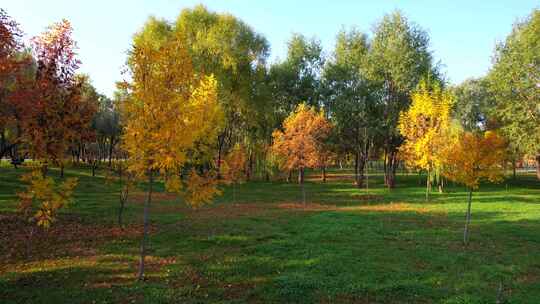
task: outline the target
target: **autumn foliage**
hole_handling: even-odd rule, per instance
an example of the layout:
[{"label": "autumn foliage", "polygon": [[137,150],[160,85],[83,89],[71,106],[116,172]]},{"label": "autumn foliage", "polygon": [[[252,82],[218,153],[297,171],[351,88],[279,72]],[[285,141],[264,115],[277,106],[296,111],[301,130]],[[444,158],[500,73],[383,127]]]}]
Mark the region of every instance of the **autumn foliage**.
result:
[{"label": "autumn foliage", "polygon": [[[152,186],[155,178],[164,178],[167,190],[184,193],[184,201],[193,206],[208,202],[219,192],[211,174],[195,168],[198,164],[189,159],[199,143],[211,143],[217,136],[223,115],[217,99],[217,83],[214,77],[195,74],[191,59],[181,37],[172,33],[155,22],[150,21],[142,32],[135,36],[134,45],[129,58],[129,66],[132,80],[123,84],[130,96],[123,106],[123,114],[125,121],[125,127],[122,139],[123,147],[129,157],[128,169],[136,178],[147,179],[149,186],[144,212],[144,229],[141,245],[141,255],[139,267],[139,279],[143,279],[146,241],[148,229],[148,218],[149,208],[152,198]],[[187,178],[181,179],[181,175],[187,171]]]},{"label": "autumn foliage", "polygon": [[72,195],[77,183],[77,178],[69,178],[61,182],[56,182],[52,177],[45,177],[38,171],[32,171],[21,178],[22,181],[29,184],[25,192],[20,192],[18,195],[20,199],[19,210],[29,221],[45,228],[49,228],[56,219],[58,211],[63,208],[68,206],[72,200]]},{"label": "autumn foliage", "polygon": [[429,198],[429,189],[431,185],[431,176],[435,170],[441,171],[442,163],[442,157],[441,152],[443,147],[447,144],[450,131],[451,110],[453,103],[453,97],[449,92],[443,89],[436,83],[430,87],[429,81],[422,81],[417,89],[412,95],[412,105],[405,111],[400,114],[398,127],[400,132],[405,138],[404,144],[399,148],[407,164],[411,167],[427,171],[427,182],[426,197]]},{"label": "autumn foliage", "polygon": [[77,80],[75,72],[79,68],[80,62],[76,56],[76,44],[72,38],[72,26],[66,19],[54,24],[41,35],[33,39],[33,47],[37,62],[36,87],[35,101],[32,116],[25,125],[26,132],[32,155],[46,163],[50,161],[61,164],[65,152],[72,140],[78,136],[78,131],[90,127],[91,118],[98,108],[86,105],[81,97],[80,87],[82,83]]},{"label": "autumn foliage", "polygon": [[478,189],[480,182],[483,180],[494,182],[500,182],[503,176],[503,165],[505,158],[505,150],[506,144],[504,139],[492,131],[487,131],[482,135],[469,132],[463,132],[455,142],[454,144],[450,143],[443,150],[443,156],[444,174],[450,179],[456,182],[464,185],[471,189]]},{"label": "autumn foliage", "polygon": [[503,163],[505,159],[506,144],[505,140],[492,131],[486,131],[483,135],[469,132],[464,132],[457,138],[453,142],[449,142],[442,152],[443,158],[444,174],[451,180],[464,185],[468,188],[468,205],[467,209],[463,240],[464,244],[467,245],[469,237],[469,226],[471,219],[472,194],[474,190],[478,189],[481,181],[486,180],[493,182],[497,182],[501,180],[503,176]]},{"label": "autumn foliage", "polygon": [[[298,180],[299,184],[303,185],[304,179],[304,170],[307,168],[313,168],[319,166],[327,156],[324,150],[324,141],[330,133],[332,126],[325,117],[323,111],[318,111],[314,108],[301,103],[290,116],[285,119],[283,126],[284,131],[278,130],[274,131],[273,135],[273,152],[281,158],[281,167],[289,171],[298,170]],[[303,190],[303,199],[305,204],[305,194]]]},{"label": "autumn foliage", "polygon": [[273,134],[273,151],[282,158],[282,167],[287,170],[302,170],[309,168],[317,167],[320,162],[321,154],[321,147],[325,138],[328,136],[331,129],[331,125],[326,119],[323,112],[315,109],[304,104],[300,104],[297,108],[284,122],[283,127],[284,131],[276,130]]}]

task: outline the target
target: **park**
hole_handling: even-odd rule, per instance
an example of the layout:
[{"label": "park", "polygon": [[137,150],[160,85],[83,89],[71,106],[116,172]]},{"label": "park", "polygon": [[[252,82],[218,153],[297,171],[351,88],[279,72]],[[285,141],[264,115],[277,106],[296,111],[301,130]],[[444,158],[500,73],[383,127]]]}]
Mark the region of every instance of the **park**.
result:
[{"label": "park", "polygon": [[399,9],[377,16],[371,28],[343,27],[335,33],[331,47],[296,31],[288,36],[282,58],[270,57],[270,39],[239,17],[204,5],[186,6],[167,19],[148,14],[123,48],[122,70],[109,93],[96,85],[94,73],[85,73],[84,50],[76,41],[78,20],[53,20],[39,33],[24,33],[25,23],[10,14],[9,6],[0,10],[0,303],[540,303],[540,9],[527,7],[527,15],[515,16],[504,39],[491,45],[492,62],[485,73],[452,82],[432,48],[429,28],[420,25]]}]

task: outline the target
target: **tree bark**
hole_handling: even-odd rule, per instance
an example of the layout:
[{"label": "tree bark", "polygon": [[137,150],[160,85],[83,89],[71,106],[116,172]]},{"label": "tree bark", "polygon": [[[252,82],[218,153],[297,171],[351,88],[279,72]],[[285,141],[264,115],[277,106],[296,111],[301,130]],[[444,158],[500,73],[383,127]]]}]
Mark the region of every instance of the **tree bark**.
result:
[{"label": "tree bark", "polygon": [[303,205],[306,206],[306,196],[304,184],[304,168],[299,168],[298,181],[298,182],[300,185],[302,193],[302,197]]},{"label": "tree bark", "polygon": [[125,207],[125,203],[126,203],[129,196],[129,185],[126,181],[126,183],[122,189],[121,188],[120,199],[120,203],[118,215],[118,224],[120,228],[123,228],[123,214]]},{"label": "tree bark", "polygon": [[289,183],[290,183],[292,179],[292,170],[289,170],[288,173],[288,177],[287,175],[286,182]]},{"label": "tree bark", "polygon": [[359,162],[359,158],[358,153],[355,153],[355,157],[354,172],[354,179],[356,186],[358,183],[358,172]]},{"label": "tree bark", "polygon": [[140,281],[144,280],[144,270],[145,264],[146,248],[146,244],[148,232],[148,228],[149,208],[151,201],[153,182],[153,173],[151,170],[149,173],[149,187],[145,204],[144,208],[143,231],[140,248],[140,258],[139,267],[138,280]]},{"label": "tree bark", "polygon": [[112,164],[112,157],[114,146],[114,138],[112,135],[109,140],[110,140],[109,144],[108,159],[108,167],[111,168]]},{"label": "tree bark", "polygon": [[426,202],[429,202],[430,196],[429,198],[430,193],[430,189],[431,183],[430,179],[431,179],[430,175],[430,171],[428,168],[427,172],[426,181]]},{"label": "tree bark", "polygon": [[464,244],[464,245],[468,245],[469,230],[469,226],[471,217],[471,213],[472,195],[472,188],[469,188],[468,203],[464,232],[463,240]]},{"label": "tree bark", "polygon": [[92,177],[95,177],[96,167],[97,169],[97,164],[98,162],[96,158],[95,160],[93,160],[91,164],[92,168]]},{"label": "tree bark", "polygon": [[512,170],[513,178],[515,181],[516,177],[516,160],[514,159],[512,159]]},{"label": "tree bark", "polygon": [[536,158],[537,164],[536,171],[537,179],[540,180],[540,154],[537,154]]},{"label": "tree bark", "polygon": [[42,176],[45,178],[47,176],[48,172],[48,165],[46,161],[42,166],[41,169]]},{"label": "tree bark", "polygon": [[395,177],[397,165],[397,152],[393,151],[392,151],[387,154],[385,164],[385,183],[388,189],[396,188],[395,187]]},{"label": "tree bark", "polygon": [[250,181],[252,176],[253,168],[253,155],[252,151],[250,151],[248,159],[248,165],[246,169],[246,181]]}]

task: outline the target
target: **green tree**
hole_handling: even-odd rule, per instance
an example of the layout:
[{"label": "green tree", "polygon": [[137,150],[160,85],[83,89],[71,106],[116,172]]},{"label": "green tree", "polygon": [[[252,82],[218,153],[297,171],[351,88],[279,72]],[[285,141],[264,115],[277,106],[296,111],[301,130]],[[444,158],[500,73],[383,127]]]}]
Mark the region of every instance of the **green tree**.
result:
[{"label": "green tree", "polygon": [[334,54],[324,67],[322,84],[325,103],[334,126],[334,137],[335,147],[340,153],[353,155],[355,162],[355,180],[358,187],[363,186],[364,176],[364,169],[368,160],[370,147],[374,137],[380,128],[380,105],[373,93],[373,87],[367,76],[367,56],[369,49],[369,44],[366,35],[353,29],[349,32],[341,31],[338,35]]},{"label": "green tree", "polygon": [[482,78],[476,79],[468,79],[456,86],[452,87],[452,90],[455,100],[452,116],[459,121],[465,131],[478,131],[485,130],[488,118],[488,114],[490,103],[490,95],[488,91],[488,85],[486,79]]},{"label": "green tree", "polygon": [[241,20],[229,14],[212,12],[200,4],[192,9],[184,9],[176,19],[174,30],[185,43],[192,58],[195,71],[204,74],[212,74],[216,77],[218,85],[218,99],[225,114],[225,124],[223,130],[218,134],[216,168],[219,176],[221,161],[226,152],[235,145],[235,142],[243,141],[245,137],[253,135],[258,132],[244,132],[248,130],[258,129],[261,125],[257,119],[264,118],[258,115],[260,109],[265,108],[269,98],[259,98],[261,93],[257,85],[261,83],[261,77],[264,77],[266,60],[269,53],[269,47],[266,39]]},{"label": "green tree", "polygon": [[540,9],[535,9],[528,18],[515,24],[512,31],[506,39],[496,47],[494,58],[494,64],[488,75],[489,88],[494,97],[494,105],[492,114],[502,125],[501,129],[503,133],[510,141],[512,146],[519,148],[522,152],[536,157],[537,163],[537,176],[540,180],[540,52]]},{"label": "green tree", "polygon": [[324,59],[322,55],[322,47],[320,43],[316,38],[308,39],[304,36],[300,34],[294,34],[288,43],[288,49],[287,56],[283,61],[272,65],[269,72],[270,84],[272,91],[273,99],[279,120],[281,122],[294,111],[299,104],[303,102],[310,106],[321,107],[320,75],[324,64]]},{"label": "green tree", "polygon": [[432,55],[429,49],[429,37],[426,31],[408,20],[401,12],[397,11],[385,16],[375,27],[369,54],[369,70],[370,79],[378,84],[377,94],[382,101],[382,140],[381,145],[384,152],[385,176],[385,183],[390,188],[395,187],[395,174],[398,164],[398,148],[401,144],[403,139],[398,130],[397,126],[400,112],[407,109],[411,101],[411,93],[417,86],[421,78],[431,74],[432,79],[440,78],[437,67],[433,63]]}]

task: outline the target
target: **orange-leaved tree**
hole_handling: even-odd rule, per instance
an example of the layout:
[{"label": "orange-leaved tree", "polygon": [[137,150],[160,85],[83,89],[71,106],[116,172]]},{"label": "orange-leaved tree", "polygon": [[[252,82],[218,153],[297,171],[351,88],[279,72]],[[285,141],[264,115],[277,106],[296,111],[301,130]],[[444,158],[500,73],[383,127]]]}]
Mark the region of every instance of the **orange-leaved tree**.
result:
[{"label": "orange-leaved tree", "polygon": [[426,200],[429,200],[429,195],[431,188],[431,177],[436,170],[440,171],[441,165],[441,156],[440,152],[446,141],[450,129],[451,111],[453,103],[453,98],[449,91],[442,89],[438,83],[430,84],[428,80],[422,80],[418,88],[412,95],[412,103],[408,110],[401,113],[399,119],[398,128],[401,134],[405,137],[405,141],[400,150],[408,166],[427,171],[426,187]]},{"label": "orange-leaved tree", "polygon": [[81,87],[83,83],[82,78],[78,79],[75,72],[79,67],[80,63],[76,55],[76,44],[72,37],[73,30],[69,21],[63,20],[52,25],[42,34],[33,39],[34,53],[37,61],[36,84],[36,94],[32,116],[24,127],[28,142],[31,149],[31,154],[42,162],[44,175],[50,162],[60,165],[63,169],[63,158],[70,144],[78,137],[81,131],[90,129],[91,120],[97,108],[96,106],[88,106],[85,100],[81,98]]},{"label": "orange-leaved tree", "polygon": [[285,120],[283,126],[283,131],[277,129],[273,133],[273,152],[283,159],[282,167],[287,170],[298,170],[298,181],[302,190],[303,203],[306,204],[304,182],[304,177],[305,169],[316,167],[320,164],[322,147],[332,128],[331,124],[325,117],[323,111],[319,111],[302,103]]},{"label": "orange-leaved tree", "polygon": [[486,180],[493,182],[497,182],[501,180],[503,176],[503,165],[505,157],[505,148],[506,144],[503,138],[499,136],[493,131],[487,131],[483,134],[477,134],[469,132],[464,132],[457,137],[453,143],[449,143],[443,151],[443,157],[444,175],[455,182],[460,183],[466,186],[468,190],[468,202],[463,239],[464,244],[468,243],[469,226],[471,217],[472,194],[474,190],[478,189],[481,181]]},{"label": "orange-leaved tree", "polygon": [[72,31],[71,24],[66,20],[50,26],[43,34],[33,39],[37,68],[36,72],[34,93],[30,97],[32,101],[32,107],[28,109],[29,115],[22,123],[25,142],[29,148],[32,157],[40,162],[39,168],[35,167],[33,171],[41,171],[41,173],[33,172],[23,176],[22,181],[28,184],[26,192],[19,194],[20,200],[20,208],[27,217],[34,208],[38,210],[33,217],[36,221],[37,225],[48,228],[54,220],[58,210],[66,206],[77,183],[77,178],[70,178],[61,183],[56,183],[53,179],[46,176],[48,163],[52,161],[58,164],[63,168],[63,157],[72,139],[76,136],[75,131],[90,128],[92,110],[83,106],[80,97],[79,83],[75,77],[75,70],[80,66],[75,51],[76,45],[71,37]]},{"label": "orange-leaved tree", "polygon": [[18,25],[4,10],[0,8],[0,159],[9,153],[14,160],[18,157],[16,148],[22,143],[23,137],[22,122],[30,118],[29,114],[32,110],[33,104],[32,94],[34,85],[33,78],[34,62],[29,52],[23,51],[25,47],[21,41],[22,33]]},{"label": "orange-leaved tree", "polygon": [[225,182],[232,184],[233,192],[233,202],[236,202],[236,188],[237,184],[244,182],[247,177],[246,170],[247,158],[245,149],[243,145],[237,143],[225,157],[223,167],[222,165],[223,171],[222,177]]},{"label": "orange-leaved tree", "polygon": [[[166,24],[150,19],[141,32],[136,35],[128,61],[131,81],[123,83],[129,94],[128,100],[123,105],[123,112],[125,127],[122,140],[123,146],[130,160],[128,169],[136,178],[148,180],[147,196],[144,208],[144,227],[140,250],[139,280],[144,279],[144,267],[148,229],[148,218],[155,178],[164,178],[167,190],[183,193],[185,202],[195,206],[208,201],[217,193],[216,184],[208,174],[200,174],[194,169],[185,168],[189,160],[190,152],[198,142],[216,138],[223,118],[217,99],[217,84],[214,77],[194,74],[191,58],[181,37],[177,37]],[[180,175],[188,170],[187,179],[182,180]]]}]

